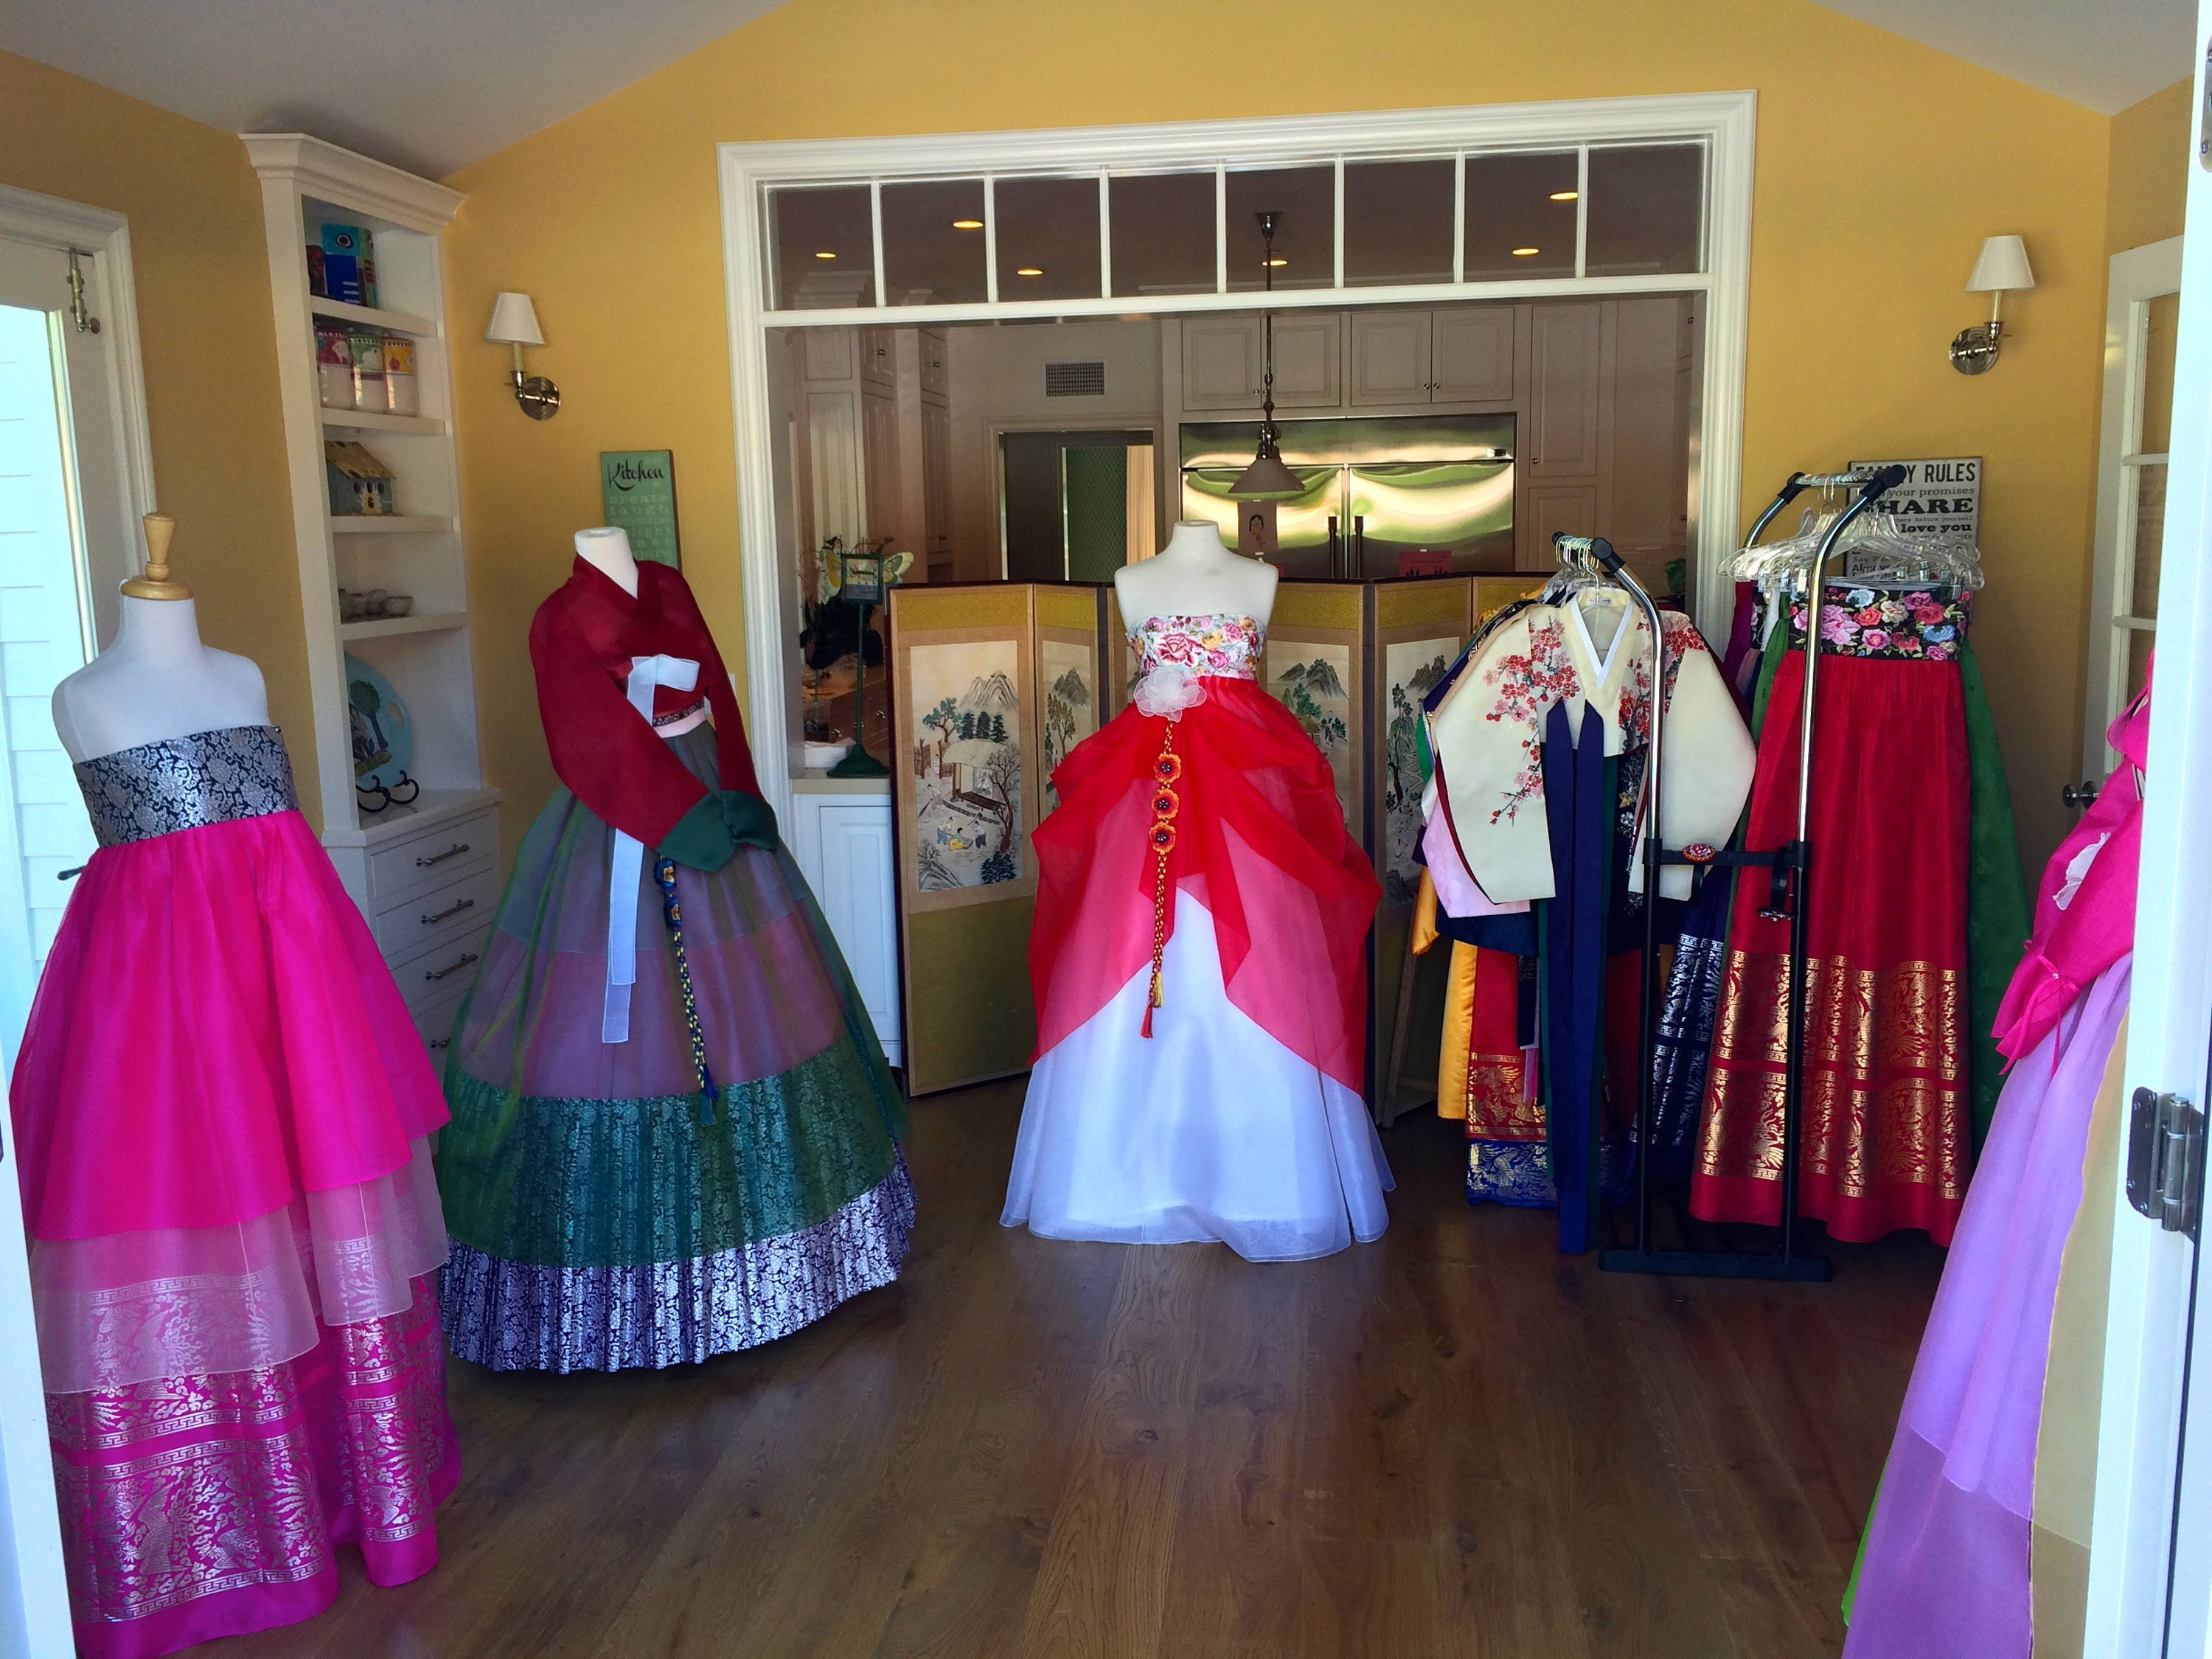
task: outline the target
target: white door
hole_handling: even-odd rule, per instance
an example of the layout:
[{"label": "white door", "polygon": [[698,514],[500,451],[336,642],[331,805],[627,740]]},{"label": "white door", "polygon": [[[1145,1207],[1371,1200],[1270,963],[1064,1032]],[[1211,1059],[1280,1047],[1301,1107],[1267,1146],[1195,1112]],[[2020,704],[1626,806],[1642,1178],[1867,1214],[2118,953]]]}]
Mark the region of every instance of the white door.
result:
[{"label": "white door", "polygon": [[[2212,567],[2207,496],[2212,487],[2212,183],[2201,165],[2190,169],[2188,223],[2176,312],[2177,349],[2159,574],[2150,600],[2160,641],[2152,718],[2126,1085],[2207,1104],[2208,1038],[2212,1036]],[[2198,1293],[2197,1248],[2190,1237],[2137,1214],[2122,1196],[2114,1243],[2085,1651],[2099,1656],[2204,1656],[2212,1591],[2212,1360],[2191,1366],[2192,1314]],[[2092,620],[2112,627],[2103,643],[2106,696],[2112,695],[2113,641],[2124,629],[2108,611]],[[2125,558],[2116,558],[2099,604],[2118,599]],[[2198,43],[2212,40],[2212,0],[2200,0]],[[2138,491],[2155,489],[2146,458],[2135,464]],[[2130,453],[2145,456],[2139,428]],[[2126,616],[2137,612],[2130,579]]]},{"label": "white door", "polygon": [[2117,762],[2104,739],[2109,726],[2142,685],[2154,641],[2170,453],[2184,240],[2179,237],[2116,253],[2109,265],[2106,362],[2082,768],[2084,781],[2093,787]]},{"label": "white door", "polygon": [[[50,717],[55,683],[83,663],[113,623],[114,590],[137,554],[137,514],[150,505],[127,263],[127,234],[117,216],[0,188],[0,1060],[11,1068],[32,993],[70,888],[62,875],[89,857],[94,839]],[[64,1659],[73,1651],[18,1192],[9,1135],[0,1134],[0,1659]]]}]

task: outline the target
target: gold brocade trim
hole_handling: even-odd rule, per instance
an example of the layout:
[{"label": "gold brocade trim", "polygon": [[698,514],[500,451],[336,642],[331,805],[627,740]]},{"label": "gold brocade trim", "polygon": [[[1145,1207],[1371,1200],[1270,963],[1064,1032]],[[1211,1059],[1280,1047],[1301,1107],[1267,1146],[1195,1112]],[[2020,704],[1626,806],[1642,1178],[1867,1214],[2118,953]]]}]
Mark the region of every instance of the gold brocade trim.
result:
[{"label": "gold brocade trim", "polygon": [[1469,1054],[1464,1109],[1470,1139],[1544,1141],[1547,1133],[1541,1101],[1526,1097],[1526,1060],[1521,1050],[1505,1054]]},{"label": "gold brocade trim", "polygon": [[[1475,946],[1453,940],[1449,962],[1439,1057],[1437,1110],[1440,1117],[1455,1121],[1465,1117],[1468,1084],[1468,1062],[1472,1040],[1474,991],[1479,965]],[[1423,872],[1424,893],[1430,891],[1426,871]]]},{"label": "gold brocade trim", "polygon": [[[1838,957],[1808,963],[1804,1084],[1800,1145],[1802,1172],[1849,1199],[1863,1199],[1883,1185],[1929,1186],[1946,1201],[1962,1199],[1967,1178],[1968,1103],[1963,1082],[1964,988],[1959,971],[1918,961],[1878,970],[1857,969]],[[1731,951],[1713,1042],[1711,1071],[1698,1146],[1698,1172],[1709,1178],[1780,1180],[1789,960],[1781,954]]]}]

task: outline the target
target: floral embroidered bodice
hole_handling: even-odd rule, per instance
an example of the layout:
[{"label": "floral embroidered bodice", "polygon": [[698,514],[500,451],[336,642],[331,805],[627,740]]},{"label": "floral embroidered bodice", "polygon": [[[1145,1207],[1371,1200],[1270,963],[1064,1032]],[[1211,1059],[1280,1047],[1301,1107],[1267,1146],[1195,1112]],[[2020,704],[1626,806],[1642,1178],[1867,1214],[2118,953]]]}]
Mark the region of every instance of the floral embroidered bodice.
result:
[{"label": "floral embroidered bodice", "polygon": [[[1887,659],[1954,660],[1966,634],[1971,606],[1970,592],[1951,597],[1925,591],[1893,592],[1863,587],[1846,588],[1832,585],[1822,609],[1821,632],[1824,650],[1838,654]],[[1791,600],[1791,643],[1802,645],[1806,608],[1802,599]]]},{"label": "floral embroidered bodice", "polygon": [[1173,665],[1190,674],[1214,678],[1255,679],[1265,641],[1265,627],[1252,617],[1217,614],[1154,616],[1128,632],[1140,680],[1164,665]]}]

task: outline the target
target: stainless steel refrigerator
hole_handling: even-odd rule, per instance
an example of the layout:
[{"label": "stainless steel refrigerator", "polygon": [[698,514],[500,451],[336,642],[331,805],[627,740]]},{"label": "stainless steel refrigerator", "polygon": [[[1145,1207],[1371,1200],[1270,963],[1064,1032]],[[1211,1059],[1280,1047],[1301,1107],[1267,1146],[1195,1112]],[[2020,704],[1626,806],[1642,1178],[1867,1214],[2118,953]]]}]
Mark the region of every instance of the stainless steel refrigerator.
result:
[{"label": "stainless steel refrigerator", "polygon": [[1231,547],[1271,544],[1273,560],[1287,575],[1358,579],[1398,575],[1405,553],[1444,554],[1454,571],[1510,571],[1514,559],[1514,416],[1498,416],[1322,419],[1281,422],[1280,447],[1285,462],[1308,488],[1295,499],[1265,505],[1237,501],[1226,494],[1251,458],[1258,436],[1257,422],[1192,423],[1181,428],[1182,517],[1212,520]]}]

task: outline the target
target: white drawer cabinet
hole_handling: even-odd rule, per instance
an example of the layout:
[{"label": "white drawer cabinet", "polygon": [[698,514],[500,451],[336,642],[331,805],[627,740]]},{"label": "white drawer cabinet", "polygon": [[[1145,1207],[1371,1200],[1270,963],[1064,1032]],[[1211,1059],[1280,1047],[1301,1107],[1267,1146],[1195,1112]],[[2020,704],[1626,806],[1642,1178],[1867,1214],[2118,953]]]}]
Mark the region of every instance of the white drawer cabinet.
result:
[{"label": "white drawer cabinet", "polygon": [[857,990],[891,1064],[902,1065],[891,808],[887,781],[794,779],[793,816],[787,840],[853,976]]},{"label": "white drawer cabinet", "polygon": [[484,790],[461,793],[428,810],[371,820],[365,830],[344,839],[331,837],[325,844],[349,894],[365,915],[378,947],[434,1059],[441,1059],[459,1003],[473,984],[501,893],[497,792]]}]

